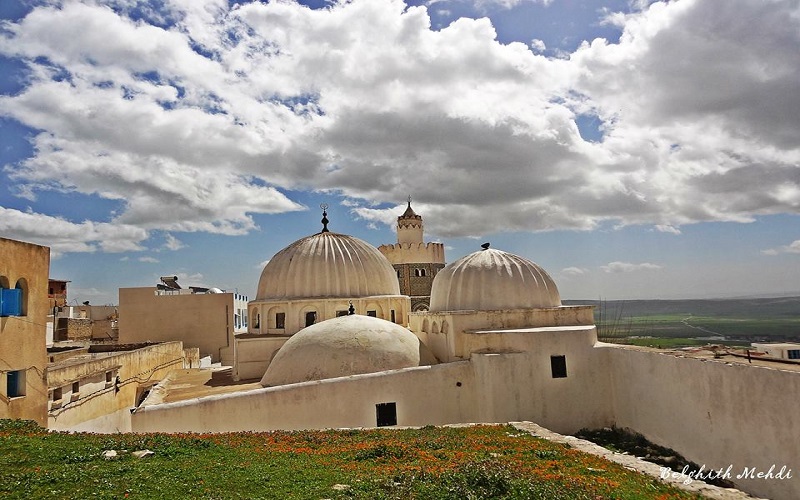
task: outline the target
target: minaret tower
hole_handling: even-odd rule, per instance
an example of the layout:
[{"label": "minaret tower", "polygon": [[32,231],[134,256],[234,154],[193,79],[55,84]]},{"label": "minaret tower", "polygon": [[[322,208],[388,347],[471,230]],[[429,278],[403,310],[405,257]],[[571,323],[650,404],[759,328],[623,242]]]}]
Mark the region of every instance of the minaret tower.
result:
[{"label": "minaret tower", "polygon": [[409,194],[407,208],[402,215],[398,217],[397,230],[397,234],[398,244],[423,244],[423,226],[422,217],[416,214],[411,207],[412,198]]},{"label": "minaret tower", "polygon": [[444,247],[443,243],[425,243],[423,237],[423,221],[421,216],[415,213],[411,206],[411,196],[409,196],[406,211],[397,218],[397,243],[392,245],[382,245],[377,249],[385,255],[396,270],[400,288],[402,294],[410,296],[412,311],[428,310],[430,303],[430,293],[434,276],[445,266]]}]

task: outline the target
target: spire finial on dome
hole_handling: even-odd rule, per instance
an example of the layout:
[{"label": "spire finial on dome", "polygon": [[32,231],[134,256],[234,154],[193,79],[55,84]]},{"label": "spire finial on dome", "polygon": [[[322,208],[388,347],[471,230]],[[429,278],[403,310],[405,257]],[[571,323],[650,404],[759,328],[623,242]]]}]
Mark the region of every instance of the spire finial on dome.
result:
[{"label": "spire finial on dome", "polygon": [[327,218],[327,211],[328,205],[327,203],[323,203],[319,205],[321,206],[320,207],[323,211],[323,217],[321,221],[322,225],[323,223],[323,228],[321,232],[329,232],[329,228],[328,230],[327,226],[329,222]]},{"label": "spire finial on dome", "polygon": [[485,250],[489,249],[490,245],[490,243],[488,242],[486,242],[481,245],[481,247],[484,251]]},{"label": "spire finial on dome", "polygon": [[409,194],[407,199],[408,203],[408,208],[412,207],[411,206],[412,196]]},{"label": "spire finial on dome", "polygon": [[352,301],[349,302],[348,315],[354,315],[355,313],[355,309],[353,304]]}]

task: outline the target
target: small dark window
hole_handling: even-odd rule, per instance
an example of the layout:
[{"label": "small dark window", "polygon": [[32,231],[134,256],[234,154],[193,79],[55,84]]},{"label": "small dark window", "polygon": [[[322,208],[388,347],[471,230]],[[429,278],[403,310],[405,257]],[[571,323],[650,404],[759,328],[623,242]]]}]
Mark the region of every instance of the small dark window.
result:
[{"label": "small dark window", "polygon": [[800,350],[788,350],[788,359],[800,359]]},{"label": "small dark window", "polygon": [[390,321],[394,323],[396,323],[396,314],[394,309],[390,310]]},{"label": "small dark window", "polygon": [[378,427],[389,426],[393,426],[397,425],[396,404],[394,401],[389,403],[382,403],[376,404],[376,418]]},{"label": "small dark window", "polygon": [[316,320],[316,311],[310,311],[306,313],[305,318],[305,326],[307,327],[312,325],[315,324]]},{"label": "small dark window", "polygon": [[285,313],[276,313],[275,320],[277,329],[284,329],[285,327]]},{"label": "small dark window", "polygon": [[397,274],[397,278],[402,278],[402,274],[401,270],[397,270],[396,273]]},{"label": "small dark window", "polygon": [[377,317],[377,311],[375,310],[368,310],[367,312],[367,316],[373,317]]},{"label": "small dark window", "polygon": [[51,401],[57,401],[62,399],[62,388],[58,387],[60,388],[57,388],[53,389]]},{"label": "small dark window", "polygon": [[566,378],[567,376],[566,359],[564,355],[558,356],[551,356],[551,366],[552,378]]},{"label": "small dark window", "polygon": [[7,396],[10,398],[25,396],[25,390],[26,382],[25,371],[21,370],[17,370],[15,371],[10,371],[6,373],[7,385]]},{"label": "small dark window", "polygon": [[75,394],[80,392],[80,382],[77,381],[72,383],[72,393]]},{"label": "small dark window", "polygon": [[336,317],[339,317],[348,315],[348,311],[346,310],[339,310],[337,311],[336,312]]}]

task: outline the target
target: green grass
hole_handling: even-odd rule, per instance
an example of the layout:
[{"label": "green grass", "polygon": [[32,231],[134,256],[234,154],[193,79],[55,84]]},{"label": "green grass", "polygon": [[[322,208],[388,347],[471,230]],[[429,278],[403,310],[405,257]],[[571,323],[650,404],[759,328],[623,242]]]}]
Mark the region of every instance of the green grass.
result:
[{"label": "green grass", "polygon": [[[532,437],[509,426],[479,426],[463,428],[427,428],[416,429],[207,434],[118,434],[112,435],[49,433],[30,422],[0,420],[0,496],[7,498],[335,498],[460,499],[465,498],[620,499],[700,498],[666,486],[657,480],[563,445]],[[103,459],[103,450],[128,450],[115,460]],[[156,452],[152,457],[136,459],[129,452],[145,449]]]}]

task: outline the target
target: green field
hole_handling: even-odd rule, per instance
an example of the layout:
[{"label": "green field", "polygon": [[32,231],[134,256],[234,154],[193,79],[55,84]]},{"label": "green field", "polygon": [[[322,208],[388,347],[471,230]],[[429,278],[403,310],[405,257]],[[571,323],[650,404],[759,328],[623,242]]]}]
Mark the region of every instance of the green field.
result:
[{"label": "green field", "polygon": [[[698,497],[667,486],[652,477],[632,472],[621,466],[561,444],[535,438],[510,426],[479,426],[456,428],[442,428],[201,434],[117,434],[113,435],[50,433],[30,422],[0,420],[0,497],[9,498],[266,498],[461,499],[465,498],[552,499],[661,499]],[[147,458],[135,458],[131,451],[148,449],[155,453]],[[106,450],[117,450],[120,456],[111,460],[102,457]]]},{"label": "green field", "polygon": [[[701,345],[709,342],[745,345],[755,341],[800,342],[800,297],[785,297],[773,299],[686,300],[587,301],[564,301],[569,304],[587,304],[595,306],[595,318],[600,339],[611,341],[621,340],[630,337],[650,337],[668,339],[690,339],[682,345]],[[691,340],[706,337],[725,337],[724,341],[718,339],[695,342]]]}]

